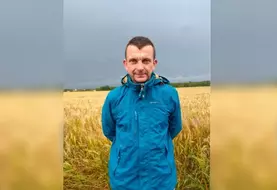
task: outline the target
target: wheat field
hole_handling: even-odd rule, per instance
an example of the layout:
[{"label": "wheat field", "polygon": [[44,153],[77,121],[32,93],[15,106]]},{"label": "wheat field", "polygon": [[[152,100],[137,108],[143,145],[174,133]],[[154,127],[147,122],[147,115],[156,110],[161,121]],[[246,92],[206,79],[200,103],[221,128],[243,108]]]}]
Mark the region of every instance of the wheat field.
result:
[{"label": "wheat field", "polygon": [[211,93],[211,185],[211,189],[228,190],[243,190],[247,189],[256,190],[273,190],[277,189],[277,182],[276,178],[277,174],[277,90],[276,85],[259,85],[261,86],[232,87],[218,88],[213,86]]},{"label": "wheat field", "polygon": [[[273,86],[240,87],[221,88],[213,87],[210,93],[210,87],[184,88],[178,88],[182,109],[183,129],[180,135],[174,140],[176,161],[178,173],[178,185],[176,189],[184,190],[188,189],[199,190],[203,189],[228,190],[239,189],[243,190],[248,189],[257,190],[262,189],[277,190],[277,183],[276,179],[277,173],[277,88]],[[109,153],[110,144],[104,137],[101,131],[101,122],[100,118],[101,106],[108,92],[78,92],[64,94],[65,108],[65,139],[64,170],[65,174],[64,183],[65,189],[109,189],[107,174],[107,161]]]},{"label": "wheat field", "polygon": [[[101,129],[101,106],[108,92],[79,92],[53,93],[16,92],[0,94],[0,189],[5,190],[16,189],[25,190],[54,190],[58,189],[77,190],[102,190],[109,189],[107,170],[107,164],[109,153],[110,143],[103,135]],[[178,190],[199,190],[205,189],[223,190],[244,189],[259,190],[277,190],[277,100],[277,88],[273,86],[265,86],[263,87],[238,87],[220,88],[214,87],[178,88],[182,109],[183,129],[179,136],[174,140],[175,154],[178,173]]]},{"label": "wheat field", "polygon": [[62,93],[58,92],[13,91],[15,92],[0,92],[0,167],[0,190],[51,190],[62,189],[63,185],[63,170],[62,166],[63,160],[62,134],[63,124],[63,110]]},{"label": "wheat field", "polygon": [[[101,107],[108,92],[68,92],[64,94],[64,99],[65,105],[64,109],[65,113],[64,150],[64,189],[78,189],[82,190],[89,189],[109,189],[107,169],[107,165],[109,153],[110,143],[103,135],[101,127]],[[178,89],[182,107],[183,123],[183,129],[180,135],[174,140],[175,146],[175,154],[178,173],[178,185],[177,189],[184,189],[185,187],[189,189],[209,189],[209,183],[210,161],[209,157],[210,153],[209,141],[210,137],[210,114],[209,110],[210,104],[210,88],[197,87],[199,88],[188,88]]]}]

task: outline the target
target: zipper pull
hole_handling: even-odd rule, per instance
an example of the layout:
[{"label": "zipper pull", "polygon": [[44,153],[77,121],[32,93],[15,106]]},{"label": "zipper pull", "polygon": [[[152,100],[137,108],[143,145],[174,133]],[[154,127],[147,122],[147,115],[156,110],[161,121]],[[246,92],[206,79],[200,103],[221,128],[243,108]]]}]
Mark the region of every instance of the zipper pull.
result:
[{"label": "zipper pull", "polygon": [[144,98],[143,90],[144,88],[144,84],[141,84],[141,89],[140,90],[139,97],[143,96],[141,97]]},{"label": "zipper pull", "polygon": [[141,91],[143,91],[144,85],[145,84],[141,84]]},{"label": "zipper pull", "polygon": [[141,98],[144,86],[144,84],[141,84],[140,93],[139,94],[139,98]]}]

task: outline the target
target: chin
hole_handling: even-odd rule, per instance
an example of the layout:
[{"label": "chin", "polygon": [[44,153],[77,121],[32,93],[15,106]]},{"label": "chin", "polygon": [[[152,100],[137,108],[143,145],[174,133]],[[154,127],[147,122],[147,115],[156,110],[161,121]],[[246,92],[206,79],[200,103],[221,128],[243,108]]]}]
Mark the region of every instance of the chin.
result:
[{"label": "chin", "polygon": [[147,76],[140,78],[136,77],[135,80],[136,82],[141,83],[146,82],[148,78],[147,77]]}]

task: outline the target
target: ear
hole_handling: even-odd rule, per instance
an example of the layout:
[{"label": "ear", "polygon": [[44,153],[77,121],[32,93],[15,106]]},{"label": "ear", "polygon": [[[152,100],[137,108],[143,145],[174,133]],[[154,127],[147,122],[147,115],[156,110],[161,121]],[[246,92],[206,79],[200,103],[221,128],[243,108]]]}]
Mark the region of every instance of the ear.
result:
[{"label": "ear", "polygon": [[125,68],[127,72],[127,60],[125,58],[123,61],[123,65]]},{"label": "ear", "polygon": [[154,65],[154,70],[155,68],[158,63],[157,59],[154,59],[153,63]]}]

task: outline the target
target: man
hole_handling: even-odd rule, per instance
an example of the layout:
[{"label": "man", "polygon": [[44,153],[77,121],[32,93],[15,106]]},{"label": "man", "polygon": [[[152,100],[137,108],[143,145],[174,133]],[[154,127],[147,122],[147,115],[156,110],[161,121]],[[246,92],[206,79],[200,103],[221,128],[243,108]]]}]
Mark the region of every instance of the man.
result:
[{"label": "man", "polygon": [[123,77],[121,81],[122,85],[109,92],[104,103],[102,110],[102,127],[104,135],[112,142],[110,153],[109,166],[109,174],[111,189],[116,190],[173,190],[177,182],[177,175],[174,157],[174,150],[172,141],[182,129],[181,114],[179,99],[176,89],[171,86],[166,78],[153,73],[157,63],[155,48],[152,42],[146,37],[137,36],[130,40],[125,49],[125,57],[123,64],[128,74]]}]

